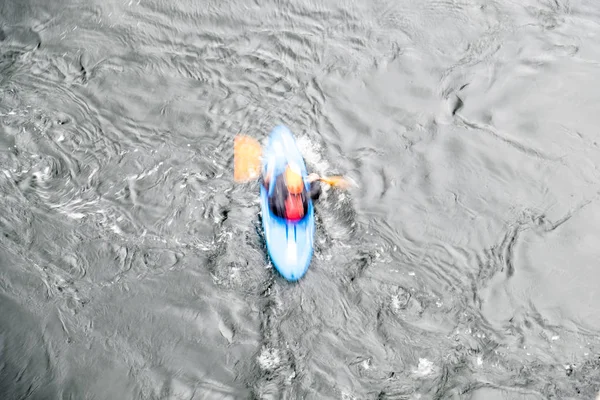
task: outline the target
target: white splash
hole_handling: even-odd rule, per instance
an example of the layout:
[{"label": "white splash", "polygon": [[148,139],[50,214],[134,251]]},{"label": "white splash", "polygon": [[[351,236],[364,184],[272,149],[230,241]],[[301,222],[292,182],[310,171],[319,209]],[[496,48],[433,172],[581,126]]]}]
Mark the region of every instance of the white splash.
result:
[{"label": "white splash", "polygon": [[322,158],[320,154],[321,147],[310,141],[310,139],[306,136],[299,136],[296,140],[297,145],[307,164],[315,169],[317,173],[322,174],[329,172],[330,166],[327,161]]},{"label": "white splash", "polygon": [[425,358],[419,358],[419,362],[418,366],[416,370],[412,370],[414,371],[412,372],[418,376],[423,377],[431,374],[434,370],[434,364],[430,361]]},{"label": "white splash", "polygon": [[400,296],[396,294],[397,295],[393,295],[392,298],[391,304],[394,311],[396,311],[396,312],[400,310],[402,304],[400,298]]},{"label": "white splash", "polygon": [[366,370],[368,370],[370,367],[370,360],[364,360],[361,364],[362,368]]},{"label": "white splash", "polygon": [[271,371],[277,368],[281,364],[281,360],[278,349],[263,348],[262,352],[258,357],[258,361],[260,368],[267,371]]}]

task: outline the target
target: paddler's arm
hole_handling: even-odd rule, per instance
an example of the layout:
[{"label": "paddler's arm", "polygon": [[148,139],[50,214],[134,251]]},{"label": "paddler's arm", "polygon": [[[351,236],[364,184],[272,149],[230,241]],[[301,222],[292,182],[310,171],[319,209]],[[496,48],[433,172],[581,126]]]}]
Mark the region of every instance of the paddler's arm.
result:
[{"label": "paddler's arm", "polygon": [[271,177],[274,169],[275,162],[272,160],[269,164],[269,169],[267,170],[266,175],[262,176],[262,181],[265,188],[265,189],[269,190],[269,186]]},{"label": "paddler's arm", "polygon": [[268,190],[269,186],[270,178],[270,174],[269,176],[268,172],[266,176],[261,176],[261,180],[264,187]]},{"label": "paddler's arm", "polygon": [[322,189],[319,180],[320,180],[320,176],[315,173],[311,173],[313,174],[308,175],[307,179],[310,184],[310,188],[309,192],[310,198],[314,201],[318,200],[321,194]]}]

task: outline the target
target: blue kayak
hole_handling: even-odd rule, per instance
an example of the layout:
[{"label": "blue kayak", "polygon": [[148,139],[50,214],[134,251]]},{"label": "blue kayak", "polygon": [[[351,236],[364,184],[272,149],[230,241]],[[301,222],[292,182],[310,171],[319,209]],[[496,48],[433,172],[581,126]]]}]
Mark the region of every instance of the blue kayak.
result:
[{"label": "blue kayak", "polygon": [[288,281],[297,281],[305,274],[309,266],[313,252],[313,243],[315,228],[315,223],[313,203],[309,198],[308,210],[306,214],[301,220],[292,222],[275,215],[269,206],[268,198],[274,189],[276,177],[284,171],[288,163],[296,166],[301,172],[306,189],[310,191],[310,185],[307,179],[307,172],[304,160],[298,148],[294,137],[288,128],[280,125],[275,127],[271,132],[267,145],[263,153],[263,159],[262,163],[263,177],[270,168],[273,175],[268,190],[261,183],[260,188],[262,219],[268,253],[277,271]]}]

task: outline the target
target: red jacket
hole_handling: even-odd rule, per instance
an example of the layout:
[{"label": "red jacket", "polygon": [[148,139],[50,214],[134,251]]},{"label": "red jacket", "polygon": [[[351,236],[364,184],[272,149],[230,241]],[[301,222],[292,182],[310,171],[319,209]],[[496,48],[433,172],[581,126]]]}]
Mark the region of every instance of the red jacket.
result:
[{"label": "red jacket", "polygon": [[285,201],[285,218],[292,221],[298,221],[304,217],[305,210],[305,206],[303,200],[303,196],[300,194],[293,194],[289,193]]}]

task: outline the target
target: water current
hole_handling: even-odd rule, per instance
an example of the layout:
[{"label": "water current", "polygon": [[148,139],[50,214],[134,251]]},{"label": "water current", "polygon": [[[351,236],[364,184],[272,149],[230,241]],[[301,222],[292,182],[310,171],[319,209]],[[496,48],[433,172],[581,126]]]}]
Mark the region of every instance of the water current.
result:
[{"label": "water current", "polygon": [[[181,0],[1,0],[0,11],[0,399],[105,400],[152,399],[594,399],[600,388],[600,37],[600,4],[595,0],[305,0],[203,1]],[[285,124],[295,133],[311,172],[351,177],[358,185],[345,192],[327,187],[317,205],[316,251],[308,273],[299,283],[289,283],[275,273],[266,254],[259,213],[258,183],[236,184],[233,180],[233,137],[240,132],[263,140],[276,124]]]}]

